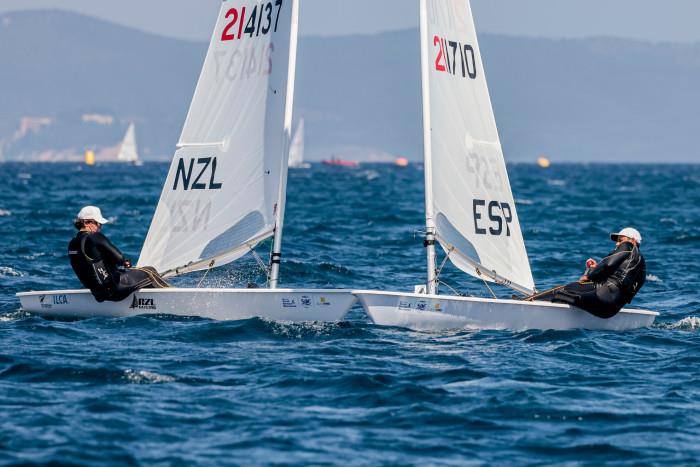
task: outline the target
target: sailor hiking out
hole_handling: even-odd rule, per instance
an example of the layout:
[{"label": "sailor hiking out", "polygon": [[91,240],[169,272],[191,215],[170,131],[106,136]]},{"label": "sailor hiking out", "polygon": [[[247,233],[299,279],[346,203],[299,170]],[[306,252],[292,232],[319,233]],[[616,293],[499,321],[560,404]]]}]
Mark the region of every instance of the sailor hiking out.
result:
[{"label": "sailor hiking out", "polygon": [[532,297],[531,299],[552,301],[558,303],[565,303],[581,308],[598,317],[607,319],[616,315],[625,305],[629,304],[644,284],[646,276],[645,260],[640,250],[642,239],[641,234],[635,228],[626,228],[618,233],[611,233],[611,239],[617,243],[615,249],[599,262],[589,258],[586,263],[587,269],[585,274],[576,282],[562,286]]},{"label": "sailor hiking out", "polygon": [[102,215],[100,209],[94,206],[87,206],[80,211],[74,223],[79,233],[70,241],[68,249],[71,265],[76,275],[82,284],[91,291],[97,302],[110,301],[120,301],[128,297],[132,292],[144,288],[163,288],[169,286],[152,267],[132,268],[130,260],[126,259],[120,251],[101,231],[102,225],[109,222]]}]

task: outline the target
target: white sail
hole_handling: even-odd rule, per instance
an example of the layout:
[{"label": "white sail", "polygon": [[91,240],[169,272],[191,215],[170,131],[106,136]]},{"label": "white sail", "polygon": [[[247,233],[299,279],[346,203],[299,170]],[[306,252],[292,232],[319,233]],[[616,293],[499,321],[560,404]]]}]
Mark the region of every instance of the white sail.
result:
[{"label": "white sail", "polygon": [[224,0],[191,106],[150,228],[139,259],[139,266],[151,265],[160,271],[186,272],[225,264],[242,256],[259,241],[273,235],[282,179],[286,173],[288,136],[285,130],[285,106],[287,91],[292,15],[292,0],[240,0],[232,1]]},{"label": "white sail", "polygon": [[133,121],[129,126],[120,146],[120,149],[118,154],[117,159],[122,162],[135,162],[139,160],[138,152],[135,135],[135,127]]},{"label": "white sail", "polygon": [[304,120],[301,119],[294,134],[290,148],[289,157],[289,167],[297,168],[304,166]]},{"label": "white sail", "polygon": [[427,91],[426,164],[432,171],[426,171],[426,197],[428,224],[433,226],[438,240],[454,264],[463,271],[486,280],[501,282],[524,292],[534,290],[534,284],[506,168],[489,94],[469,1],[465,0],[428,0],[422,4],[426,18],[421,33],[424,50],[429,51],[423,62],[423,75],[428,81]]}]

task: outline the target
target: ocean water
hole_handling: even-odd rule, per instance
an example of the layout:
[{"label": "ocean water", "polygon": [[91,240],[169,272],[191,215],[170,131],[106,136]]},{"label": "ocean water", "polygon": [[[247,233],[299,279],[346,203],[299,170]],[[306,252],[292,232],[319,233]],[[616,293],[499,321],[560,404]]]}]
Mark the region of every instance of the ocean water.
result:
[{"label": "ocean water", "polygon": [[[256,319],[228,323],[160,316],[66,322],[45,320],[20,311],[16,291],[77,287],[66,258],[66,244],[73,234],[71,219],[83,204],[97,204],[115,222],[104,230],[131,258],[137,258],[168,166],[150,163],[141,168],[105,166],[90,169],[71,164],[27,165],[4,163],[0,208],[0,463],[84,464],[341,464],[345,465],[466,464],[699,464],[700,456],[700,166],[561,165],[545,170],[529,165],[510,165],[509,170],[534,275],[540,289],[578,278],[586,258],[603,256],[612,246],[606,234],[629,224],[642,231],[649,278],[634,305],[662,312],[655,327],[632,332],[466,331],[427,333],[373,326],[357,305],[343,323],[286,324]],[[325,168],[291,171],[281,282],[289,286],[411,289],[425,278],[422,244],[423,172],[415,167],[365,166],[355,170]],[[249,259],[209,273],[205,285],[234,286],[264,279],[253,260]],[[442,277],[459,291],[485,295],[481,285],[448,265]],[[180,283],[194,284],[202,278],[195,274]]]}]

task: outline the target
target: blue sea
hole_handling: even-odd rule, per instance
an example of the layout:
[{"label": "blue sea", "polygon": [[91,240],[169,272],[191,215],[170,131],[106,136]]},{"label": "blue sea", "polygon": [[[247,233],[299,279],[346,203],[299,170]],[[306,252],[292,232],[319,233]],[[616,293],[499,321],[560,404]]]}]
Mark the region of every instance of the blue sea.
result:
[{"label": "blue sea", "polygon": [[[698,465],[700,454],[700,165],[556,165],[546,171],[533,165],[508,166],[535,280],[540,289],[577,279],[588,257],[602,258],[612,247],[608,232],[630,225],[642,231],[648,268],[647,283],[633,305],[662,312],[654,327],[631,332],[459,330],[431,333],[373,326],[358,305],[343,323],[286,324],[258,319],[228,322],[158,316],[54,322],[21,312],[15,292],[78,287],[66,258],[66,246],[74,231],[71,220],[84,204],[97,204],[113,222],[104,231],[129,257],[137,258],[160,193],[168,165],[82,167],[74,164],[30,165],[4,163],[0,200],[0,464],[140,465],[283,464],[396,465],[539,465],[543,464]],[[291,171],[281,273],[283,286],[411,289],[424,280],[423,217],[423,172],[418,168],[375,165],[351,169],[320,167]],[[254,260],[248,258],[210,273],[203,284],[229,287],[265,280]],[[463,293],[488,295],[480,283],[447,265],[442,278]],[[180,284],[196,284],[202,277],[197,274],[180,279]],[[265,257],[269,243],[258,248]]]}]

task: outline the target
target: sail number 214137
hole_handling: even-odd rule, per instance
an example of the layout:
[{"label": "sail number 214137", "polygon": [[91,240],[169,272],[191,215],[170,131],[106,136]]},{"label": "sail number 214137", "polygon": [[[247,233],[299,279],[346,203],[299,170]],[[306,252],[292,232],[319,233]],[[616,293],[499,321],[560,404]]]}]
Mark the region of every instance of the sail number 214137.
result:
[{"label": "sail number 214137", "polygon": [[251,11],[247,11],[246,7],[236,8],[231,8],[225,12],[225,17],[227,22],[222,32],[221,41],[230,41],[244,39],[246,34],[250,38],[268,34],[271,30],[276,33],[278,27],[279,19],[283,3],[283,0],[276,0],[265,3],[265,2],[257,4]]}]

